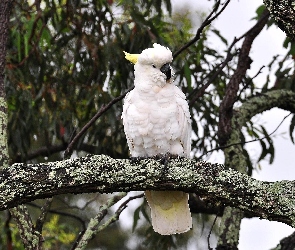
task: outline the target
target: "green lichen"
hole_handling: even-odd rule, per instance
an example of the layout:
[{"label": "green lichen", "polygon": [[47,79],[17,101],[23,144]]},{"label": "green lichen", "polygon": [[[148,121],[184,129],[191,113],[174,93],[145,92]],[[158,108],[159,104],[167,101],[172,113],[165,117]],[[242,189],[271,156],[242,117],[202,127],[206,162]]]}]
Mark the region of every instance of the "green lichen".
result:
[{"label": "green lichen", "polygon": [[0,157],[0,169],[3,169],[8,167],[9,165],[9,158],[7,140],[7,113],[2,110],[7,110],[7,104],[5,98],[1,97],[0,98],[0,152],[1,150]]}]

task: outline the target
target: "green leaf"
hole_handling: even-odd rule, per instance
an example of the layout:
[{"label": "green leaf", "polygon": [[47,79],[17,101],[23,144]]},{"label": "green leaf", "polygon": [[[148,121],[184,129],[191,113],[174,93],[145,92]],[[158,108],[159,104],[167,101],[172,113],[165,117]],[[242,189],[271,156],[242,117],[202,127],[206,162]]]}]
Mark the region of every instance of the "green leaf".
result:
[{"label": "green leaf", "polygon": [[192,84],[191,77],[191,71],[188,64],[186,63],[185,62],[184,69],[184,76],[186,80],[188,88],[191,89],[191,82]]},{"label": "green leaf", "polygon": [[288,48],[289,43],[291,43],[290,37],[289,39],[287,36],[283,43],[283,47],[286,48]]},{"label": "green leaf", "polygon": [[257,19],[259,19],[260,18],[266,7],[264,6],[266,5],[261,5],[256,9]]},{"label": "green leaf", "polygon": [[289,53],[292,55],[295,55],[295,42],[291,42],[291,45]]},{"label": "green leaf", "polygon": [[265,158],[268,152],[266,145],[263,140],[260,140],[261,148],[262,146],[262,151],[260,156],[258,160],[258,162]]},{"label": "green leaf", "polygon": [[134,232],[138,223],[139,218],[140,220],[140,214],[139,216],[141,209],[142,205],[141,205],[134,211],[133,220],[132,232]]},{"label": "green leaf", "polygon": [[295,126],[295,115],[292,116],[294,117],[292,117],[289,129],[289,132],[292,143],[294,144],[294,140],[293,133]]},{"label": "green leaf", "polygon": [[212,32],[218,36],[224,44],[228,45],[228,43],[226,39],[224,39],[226,38],[222,36],[220,32],[221,31],[219,31],[215,29],[213,29]]}]

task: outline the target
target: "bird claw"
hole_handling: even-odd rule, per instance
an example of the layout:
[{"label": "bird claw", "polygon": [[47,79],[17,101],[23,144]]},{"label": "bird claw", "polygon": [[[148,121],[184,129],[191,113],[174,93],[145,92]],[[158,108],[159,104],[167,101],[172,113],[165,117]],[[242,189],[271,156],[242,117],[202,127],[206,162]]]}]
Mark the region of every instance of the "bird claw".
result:
[{"label": "bird claw", "polygon": [[175,159],[179,157],[178,155],[174,155],[170,153],[165,153],[167,154],[159,154],[153,157],[155,160],[159,160],[162,165],[164,165],[164,169],[163,167],[161,177],[163,177],[167,175],[168,171],[168,166],[169,162],[171,159]]},{"label": "bird claw", "polygon": [[146,157],[130,157],[130,162],[131,164],[135,164],[135,165],[139,163],[141,160],[146,159],[148,158]]}]

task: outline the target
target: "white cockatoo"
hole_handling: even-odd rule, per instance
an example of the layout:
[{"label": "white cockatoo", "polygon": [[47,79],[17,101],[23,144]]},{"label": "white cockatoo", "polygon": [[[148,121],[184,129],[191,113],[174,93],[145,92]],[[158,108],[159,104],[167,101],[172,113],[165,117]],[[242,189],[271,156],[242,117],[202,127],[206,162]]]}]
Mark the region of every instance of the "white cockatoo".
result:
[{"label": "white cockatoo", "polygon": [[[170,63],[172,62],[172,52],[167,48],[158,44],[153,44],[153,48],[144,49],[141,54],[131,54],[124,52],[126,59],[135,64],[134,68],[135,78],[134,82],[135,88],[125,97],[122,116],[124,128],[130,152],[132,157],[149,157],[159,155],[171,154],[185,157],[189,157],[191,146],[191,123],[189,109],[184,93],[177,87],[173,83],[172,77],[173,73]],[[181,191],[146,191],[145,195],[151,209],[152,225],[155,231],[162,235],[167,235],[187,232],[192,226],[192,220],[188,204],[188,194]]]}]

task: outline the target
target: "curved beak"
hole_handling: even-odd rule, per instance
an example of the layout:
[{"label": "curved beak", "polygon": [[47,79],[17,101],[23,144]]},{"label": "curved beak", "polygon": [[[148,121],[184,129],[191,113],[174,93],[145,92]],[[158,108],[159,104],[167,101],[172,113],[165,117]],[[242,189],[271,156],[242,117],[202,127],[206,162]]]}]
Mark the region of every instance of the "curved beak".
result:
[{"label": "curved beak", "polygon": [[169,63],[167,63],[163,65],[160,69],[161,72],[165,74],[167,78],[166,79],[167,82],[171,77],[171,68]]}]

